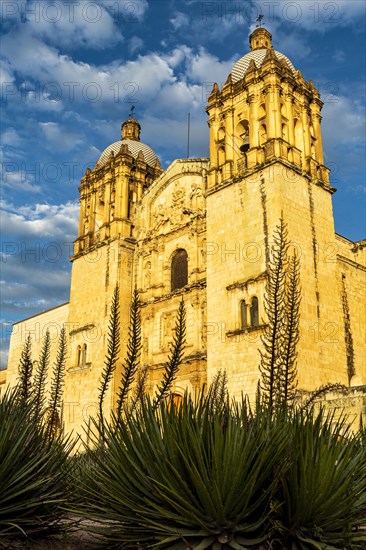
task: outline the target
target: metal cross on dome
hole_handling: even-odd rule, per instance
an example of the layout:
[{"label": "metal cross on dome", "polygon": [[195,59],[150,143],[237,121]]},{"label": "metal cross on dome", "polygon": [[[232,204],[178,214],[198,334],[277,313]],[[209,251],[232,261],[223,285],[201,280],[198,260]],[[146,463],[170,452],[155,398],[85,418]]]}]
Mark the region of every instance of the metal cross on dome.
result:
[{"label": "metal cross on dome", "polygon": [[135,106],[132,105],[131,110],[129,116],[131,118],[135,117],[134,116]]},{"label": "metal cross on dome", "polygon": [[259,14],[256,20],[259,24],[255,26],[257,27],[261,27],[262,25],[262,21],[264,17],[264,15],[263,14]]}]

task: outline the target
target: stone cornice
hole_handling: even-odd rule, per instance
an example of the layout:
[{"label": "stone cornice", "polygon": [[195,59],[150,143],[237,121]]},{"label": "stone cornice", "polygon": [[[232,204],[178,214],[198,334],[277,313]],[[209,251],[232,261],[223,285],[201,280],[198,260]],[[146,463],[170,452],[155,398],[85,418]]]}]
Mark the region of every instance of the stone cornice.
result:
[{"label": "stone cornice", "polygon": [[149,305],[170,300],[171,298],[178,297],[183,294],[187,294],[194,290],[199,289],[197,290],[202,290],[206,288],[206,279],[202,279],[200,280],[185,286],[172,292],[165,294],[161,296],[154,297],[144,301],[142,299],[140,303],[141,307],[145,307]]},{"label": "stone cornice", "polygon": [[277,157],[266,162],[261,164],[256,165],[254,168],[246,170],[245,174],[237,177],[234,177],[229,180],[222,182],[214,187],[206,189],[206,197],[222,189],[238,182],[242,181],[256,173],[268,167],[277,163],[281,164],[287,168],[291,169],[295,172],[307,179],[310,182],[322,188],[326,191],[332,194],[337,191],[335,187],[329,186],[329,187],[323,182],[310,176],[307,172],[303,171],[302,169],[291,163],[283,159]]},{"label": "stone cornice", "polygon": [[231,291],[231,290],[247,288],[248,286],[249,285],[257,282],[263,280],[265,280],[267,275],[267,271],[265,271],[254,277],[250,278],[243,281],[237,281],[232,284],[227,286],[225,290]]},{"label": "stone cornice", "polygon": [[337,255],[337,259],[342,262],[352,266],[353,267],[362,271],[366,272],[366,266],[363,266],[363,265],[348,258],[342,255],[338,254]]}]

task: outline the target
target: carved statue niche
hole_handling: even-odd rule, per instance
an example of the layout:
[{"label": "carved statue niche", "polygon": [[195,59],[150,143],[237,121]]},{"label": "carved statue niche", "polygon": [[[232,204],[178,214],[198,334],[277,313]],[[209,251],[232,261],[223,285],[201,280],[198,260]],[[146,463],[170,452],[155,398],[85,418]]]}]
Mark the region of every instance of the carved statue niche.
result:
[{"label": "carved statue niche", "polygon": [[202,189],[198,183],[193,183],[191,187],[190,197],[190,206],[193,211],[196,211],[201,212],[204,210],[205,206],[205,200],[203,194]]},{"label": "carved statue niche", "polygon": [[169,218],[166,214],[165,208],[165,204],[159,203],[154,213],[154,217],[155,221],[153,227],[153,232],[157,231],[164,225],[168,222],[169,222]]},{"label": "carved statue niche", "polygon": [[203,239],[201,243],[200,251],[201,253],[201,259],[204,266],[206,264],[207,254],[207,243],[206,239]]},{"label": "carved statue niche", "polygon": [[161,320],[161,336],[160,347],[162,351],[168,350],[170,342],[172,342],[173,336],[173,332],[175,324],[175,316],[173,312],[169,312],[171,313],[166,313],[162,315]]},{"label": "carved statue niche", "polygon": [[144,266],[143,275],[143,283],[144,289],[147,289],[151,287],[151,269],[152,265],[150,261],[147,261]]},{"label": "carved statue niche", "polygon": [[182,210],[184,205],[185,193],[185,189],[184,189],[180,186],[178,182],[176,182],[175,185],[172,198],[172,207],[173,209]]},{"label": "carved statue niche", "polygon": [[179,183],[180,182],[176,182],[172,196],[171,211],[171,219],[173,224],[178,224],[182,222],[185,214],[187,214],[185,207],[185,198],[186,192],[184,188],[183,189]]}]

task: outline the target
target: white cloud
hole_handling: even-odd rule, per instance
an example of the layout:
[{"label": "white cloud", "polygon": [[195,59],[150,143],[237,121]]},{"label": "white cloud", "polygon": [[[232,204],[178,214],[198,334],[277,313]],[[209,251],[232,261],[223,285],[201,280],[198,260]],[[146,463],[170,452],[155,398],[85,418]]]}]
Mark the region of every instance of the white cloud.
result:
[{"label": "white cloud", "polygon": [[47,148],[51,149],[53,151],[61,150],[62,151],[68,151],[72,149],[76,146],[82,143],[82,135],[71,130],[64,128],[59,124],[54,122],[40,122],[39,125],[42,133],[46,140],[45,144]]},{"label": "white cloud", "polygon": [[79,209],[79,204],[70,202],[58,205],[50,205],[42,203],[17,207],[2,200],[1,207],[2,213],[1,218],[3,234],[2,255],[1,259],[2,271],[2,309],[7,318],[18,319],[50,308],[67,300],[69,295],[70,279],[70,265],[69,258],[73,250],[73,242],[77,234],[77,224]]},{"label": "white cloud", "polygon": [[1,141],[2,145],[3,145],[14,147],[19,147],[22,141],[18,132],[12,127],[10,127],[2,133],[1,137]]},{"label": "white cloud", "polygon": [[345,61],[346,57],[345,53],[343,50],[339,49],[336,49],[332,57],[333,60],[337,63],[342,63]]},{"label": "white cloud", "polygon": [[91,2],[76,0],[61,1],[47,0],[13,0],[9,2],[3,2],[1,8],[1,17],[5,25],[16,22],[21,33],[29,31],[35,36],[44,38],[58,46],[64,46],[73,49],[83,47],[97,49],[112,47],[123,39],[121,29],[125,28],[142,21],[148,7],[148,0],[95,0]]},{"label": "white cloud", "polygon": [[149,110],[149,114],[159,116],[164,119],[168,116],[177,120],[179,120],[184,113],[202,108],[202,113],[204,113],[202,97],[203,97],[202,85],[188,83],[183,79],[161,89],[154,101]]},{"label": "white cloud", "polygon": [[137,22],[141,22],[144,18],[145,14],[149,7],[149,4],[147,0],[101,0],[97,0],[101,5],[109,11],[116,21],[123,24],[132,24]]},{"label": "white cloud", "polygon": [[14,74],[10,64],[7,59],[3,58],[4,59],[0,59],[0,83],[2,91],[1,95],[4,100],[11,96],[14,91],[14,87],[12,86],[15,80]]},{"label": "white cloud", "polygon": [[204,48],[200,48],[199,53],[192,55],[189,61],[189,66],[188,73],[191,79],[199,83],[212,82],[217,82],[221,84],[225,82],[233,66],[234,62],[233,60],[221,61],[216,57],[207,52]]},{"label": "white cloud", "polygon": [[53,92],[59,101],[71,103],[78,101],[82,101],[92,107],[101,102],[129,102],[138,100],[145,101],[156,95],[162,85],[175,80],[173,71],[166,60],[158,55],[153,53],[138,57],[136,60],[127,62],[115,61],[107,65],[97,67],[87,63],[73,61],[70,57],[58,53],[56,49],[48,46],[32,36],[23,35],[19,37],[14,35],[6,35],[3,40],[3,44],[9,58],[15,70],[27,79],[31,78],[39,84],[43,95],[48,90]]},{"label": "white cloud", "polygon": [[349,97],[339,96],[328,94],[327,100],[325,101],[322,114],[323,116],[322,129],[324,136],[325,143],[328,148],[333,148],[337,146],[348,146],[357,143],[365,143],[365,106],[357,99],[353,99]]},{"label": "white cloud", "polygon": [[[183,113],[181,119],[148,116],[142,120],[142,124],[144,131],[144,138],[148,144],[154,148],[158,154],[159,151],[171,151],[171,144],[174,143],[174,155],[173,159],[186,157],[187,147],[187,113]],[[209,132],[207,123],[203,118],[191,117],[191,143],[190,150],[191,156],[208,157]]]},{"label": "white cloud", "polygon": [[306,1],[291,2],[287,0],[280,0],[272,3],[268,2],[253,4],[265,16],[264,20],[266,28],[276,20],[283,23],[291,24],[297,27],[301,27],[307,30],[324,33],[337,27],[341,27],[346,26],[359,20],[364,20],[365,10],[365,5],[363,1],[357,0],[337,0],[337,2],[330,2],[327,0],[319,0],[315,3]]},{"label": "white cloud", "polygon": [[176,12],[174,16],[174,17],[170,19],[170,22],[175,30],[177,30],[183,27],[183,28],[188,27],[190,21],[188,15],[182,12]]},{"label": "white cloud", "polygon": [[130,39],[129,44],[129,53],[132,55],[143,48],[144,46],[144,42],[141,38],[137,36],[134,36]]},{"label": "white cloud", "polygon": [[35,183],[33,178],[23,170],[20,169],[21,165],[18,163],[8,162],[3,164],[2,168],[2,172],[1,185],[5,188],[10,189],[13,191],[23,191],[28,193],[37,194],[41,193],[42,189],[41,185]]},{"label": "white cloud", "polygon": [[72,202],[59,205],[53,205],[38,203],[30,206],[26,205],[17,207],[2,200],[1,207],[2,212],[1,219],[4,235],[12,235],[15,240],[19,239],[25,239],[41,238],[49,240],[52,239],[63,239],[66,241],[71,242],[76,238],[79,209],[78,203]]},{"label": "white cloud", "polygon": [[[342,191],[348,193],[351,191],[360,195],[364,201],[361,190],[364,185],[362,178],[365,168],[365,108],[360,100],[335,95],[328,97],[324,105],[322,127],[324,156],[326,166],[331,169],[330,182],[336,187],[346,184],[346,188]],[[340,197],[336,197],[337,202]]]},{"label": "white cloud", "polygon": [[16,20],[20,21],[22,17],[24,17],[26,6],[26,2],[23,0],[13,0],[10,2],[3,2],[1,6],[1,14],[2,22],[6,23],[7,22]]},{"label": "white cloud", "polygon": [[[6,368],[7,367],[8,359],[8,353],[9,353],[8,349],[1,349],[0,352],[0,370],[2,370]],[[1,331],[5,334],[6,334],[6,327],[3,327],[5,328]],[[7,331],[10,332],[10,329]],[[3,343],[5,343],[4,340]]]},{"label": "white cloud", "polygon": [[122,35],[112,16],[102,3],[92,2],[46,2],[42,3],[37,0],[30,2],[26,15],[27,21],[26,25],[33,35],[46,39],[59,47],[77,48],[84,47],[96,49],[112,47],[122,39]]}]

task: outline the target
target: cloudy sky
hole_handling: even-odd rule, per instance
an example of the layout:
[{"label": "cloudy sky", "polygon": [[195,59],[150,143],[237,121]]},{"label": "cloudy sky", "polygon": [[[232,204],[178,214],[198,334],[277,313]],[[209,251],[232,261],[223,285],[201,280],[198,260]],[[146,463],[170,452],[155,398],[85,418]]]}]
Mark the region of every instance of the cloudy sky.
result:
[{"label": "cloudy sky", "polygon": [[208,132],[204,105],[213,82],[223,83],[236,60],[248,51],[248,38],[258,15],[263,13],[266,27],[272,32],[274,48],[287,55],[307,79],[312,79],[320,91],[324,102],[322,127],[326,163],[332,170],[332,184],[339,189],[334,198],[336,231],[353,240],[365,237],[365,117],[365,4],[363,0],[232,1],[162,0],[1,0],[0,19],[2,30],[0,65],[2,116],[1,135],[2,188],[1,206],[2,232],[1,288],[2,314],[2,365],[5,366],[11,323],[67,301],[69,296],[70,266],[68,260],[77,229],[79,181],[87,166],[93,166],[104,148],[120,138],[120,125],[134,105],[142,127],[142,140],[154,149],[164,167],[177,158],[185,156],[187,112],[192,114],[191,156],[208,156]]}]

